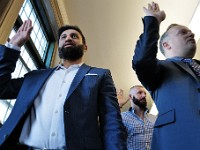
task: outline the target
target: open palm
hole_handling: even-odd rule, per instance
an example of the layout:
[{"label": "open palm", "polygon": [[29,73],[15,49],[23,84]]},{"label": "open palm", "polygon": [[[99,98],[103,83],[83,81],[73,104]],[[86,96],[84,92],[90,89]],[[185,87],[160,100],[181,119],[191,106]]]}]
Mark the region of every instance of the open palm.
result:
[{"label": "open palm", "polygon": [[156,17],[159,22],[159,23],[163,21],[165,19],[166,15],[164,11],[160,11],[159,5],[156,3],[152,2],[152,4],[148,4],[148,8],[143,7],[143,9],[146,15],[148,16],[152,16]]},{"label": "open palm", "polygon": [[29,40],[31,32],[33,28],[32,26],[32,22],[31,20],[28,20],[24,21],[24,22],[18,30],[16,34],[11,38],[10,43],[16,46],[20,47],[22,46]]}]

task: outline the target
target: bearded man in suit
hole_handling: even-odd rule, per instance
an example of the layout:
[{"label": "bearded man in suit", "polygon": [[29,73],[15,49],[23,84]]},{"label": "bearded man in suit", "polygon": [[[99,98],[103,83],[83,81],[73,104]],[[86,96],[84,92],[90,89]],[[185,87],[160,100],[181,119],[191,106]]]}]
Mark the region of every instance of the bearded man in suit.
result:
[{"label": "bearded man in suit", "polygon": [[89,66],[83,63],[83,56],[87,48],[85,38],[81,30],[76,26],[67,25],[60,28],[58,32],[59,55],[62,60],[62,64],[54,68],[33,71],[28,73],[22,78],[12,79],[11,74],[15,69],[16,63],[20,55],[20,47],[29,39],[32,28],[31,20],[26,20],[15,35],[5,46],[0,45],[0,99],[16,99],[16,102],[10,115],[0,130],[0,150],[56,149],[57,150],[84,150],[88,149],[99,150],[103,149],[108,150],[122,150],[126,149],[126,144],[121,116],[116,94],[116,90],[109,70]]}]

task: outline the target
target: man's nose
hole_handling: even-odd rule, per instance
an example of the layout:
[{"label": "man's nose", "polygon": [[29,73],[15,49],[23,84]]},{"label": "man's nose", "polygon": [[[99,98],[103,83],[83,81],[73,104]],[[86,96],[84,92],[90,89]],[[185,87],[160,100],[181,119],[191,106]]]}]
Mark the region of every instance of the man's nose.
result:
[{"label": "man's nose", "polygon": [[196,35],[192,32],[189,32],[189,37],[190,37],[194,38],[195,36]]},{"label": "man's nose", "polygon": [[72,41],[72,37],[70,36],[66,36],[65,41]]},{"label": "man's nose", "polygon": [[141,96],[146,97],[146,94],[144,93],[141,94],[143,95]]}]

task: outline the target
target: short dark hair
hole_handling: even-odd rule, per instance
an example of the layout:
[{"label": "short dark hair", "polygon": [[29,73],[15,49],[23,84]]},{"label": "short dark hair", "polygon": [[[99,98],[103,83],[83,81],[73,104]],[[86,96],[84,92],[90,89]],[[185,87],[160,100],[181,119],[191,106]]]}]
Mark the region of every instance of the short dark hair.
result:
[{"label": "short dark hair", "polygon": [[159,46],[160,46],[160,50],[163,55],[165,55],[164,49],[162,45],[162,44],[164,40],[168,35],[168,31],[173,27],[178,26],[182,26],[178,24],[172,24],[170,25],[169,25],[167,29],[162,35],[160,39]]},{"label": "short dark hair", "polygon": [[72,25],[67,25],[60,27],[58,30],[58,41],[59,41],[61,34],[65,31],[71,29],[75,30],[80,33],[81,37],[82,35],[82,40],[83,44],[86,44],[86,40],[82,32],[78,26]]}]

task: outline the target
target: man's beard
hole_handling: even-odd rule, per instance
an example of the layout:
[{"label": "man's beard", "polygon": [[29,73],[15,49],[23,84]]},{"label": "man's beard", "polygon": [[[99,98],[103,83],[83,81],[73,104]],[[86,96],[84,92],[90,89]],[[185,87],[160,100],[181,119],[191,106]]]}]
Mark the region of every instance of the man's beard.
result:
[{"label": "man's beard", "polygon": [[[142,101],[137,99],[133,96],[133,99],[132,100],[134,104],[143,109],[146,109],[147,105],[146,98],[143,98]],[[145,101],[144,102],[144,100],[145,100]]]},{"label": "man's beard", "polygon": [[74,46],[63,48],[65,47],[59,47],[58,49],[59,53],[59,57],[62,59],[68,60],[71,61],[75,61],[82,57],[84,53],[84,45],[76,45],[78,46]]}]

